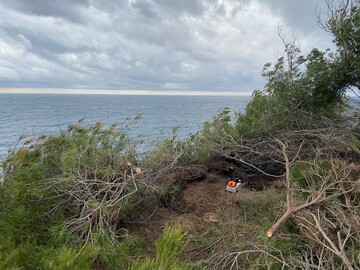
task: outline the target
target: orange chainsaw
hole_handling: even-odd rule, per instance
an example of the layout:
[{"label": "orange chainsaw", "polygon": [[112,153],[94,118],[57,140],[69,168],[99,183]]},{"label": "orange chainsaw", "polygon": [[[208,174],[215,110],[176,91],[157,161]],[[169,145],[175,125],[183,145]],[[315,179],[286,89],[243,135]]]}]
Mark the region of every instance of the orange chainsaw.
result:
[{"label": "orange chainsaw", "polygon": [[246,185],[247,183],[247,182],[242,180],[239,178],[230,178],[227,183],[226,187],[226,191],[230,192],[235,193],[239,190],[238,189]]}]

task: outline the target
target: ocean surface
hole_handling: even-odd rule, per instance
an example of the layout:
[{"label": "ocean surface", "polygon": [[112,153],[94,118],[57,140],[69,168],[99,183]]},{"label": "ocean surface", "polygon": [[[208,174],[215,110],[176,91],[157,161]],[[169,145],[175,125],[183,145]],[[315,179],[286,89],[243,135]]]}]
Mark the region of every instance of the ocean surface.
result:
[{"label": "ocean surface", "polygon": [[[56,134],[61,130],[66,129],[69,124],[77,122],[80,118],[86,118],[85,124],[93,124],[97,122],[101,122],[108,126],[115,123],[131,126],[131,135],[134,139],[145,141],[145,145],[150,145],[153,141],[171,136],[173,128],[177,127],[179,139],[184,137],[201,129],[204,122],[209,120],[227,106],[233,113],[243,111],[250,97],[230,96],[134,96],[112,95],[72,95],[40,94],[0,94],[0,160],[5,159],[10,148],[14,146],[21,135],[28,133],[38,136],[42,134]],[[142,119],[135,123],[125,119],[134,117],[143,113]]]}]

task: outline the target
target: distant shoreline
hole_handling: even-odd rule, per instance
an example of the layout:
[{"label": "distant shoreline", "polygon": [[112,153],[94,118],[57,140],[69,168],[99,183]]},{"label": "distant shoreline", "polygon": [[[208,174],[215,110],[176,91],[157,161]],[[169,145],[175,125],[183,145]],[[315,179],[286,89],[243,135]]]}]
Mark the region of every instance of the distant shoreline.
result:
[{"label": "distant shoreline", "polygon": [[0,94],[66,94],[89,95],[138,95],[161,96],[251,96],[253,92],[218,91],[190,91],[168,90],[103,90],[93,89],[95,90],[87,89],[52,89],[20,88],[15,89],[0,89]]}]

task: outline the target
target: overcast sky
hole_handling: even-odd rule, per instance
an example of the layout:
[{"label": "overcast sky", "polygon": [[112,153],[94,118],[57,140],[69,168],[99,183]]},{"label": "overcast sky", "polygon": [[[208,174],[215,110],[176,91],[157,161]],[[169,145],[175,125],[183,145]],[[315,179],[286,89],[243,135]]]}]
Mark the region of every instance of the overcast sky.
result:
[{"label": "overcast sky", "polygon": [[155,90],[200,91],[251,91],[264,85],[264,80],[259,76],[264,63],[275,60],[283,50],[282,44],[277,35],[277,28],[280,27],[290,40],[293,32],[304,51],[308,51],[315,47],[323,49],[331,47],[331,38],[316,26],[315,8],[325,10],[325,0],[128,0],[0,0],[0,88],[45,88]]}]

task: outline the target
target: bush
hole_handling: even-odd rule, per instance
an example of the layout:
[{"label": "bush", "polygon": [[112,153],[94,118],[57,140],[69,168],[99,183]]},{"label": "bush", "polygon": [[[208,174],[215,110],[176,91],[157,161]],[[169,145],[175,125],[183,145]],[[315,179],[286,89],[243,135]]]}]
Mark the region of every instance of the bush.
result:
[{"label": "bush", "polygon": [[[114,124],[106,130],[100,123],[88,126],[78,123],[54,136],[43,136],[33,139],[21,137],[17,146],[2,165],[3,171],[3,181],[0,185],[0,240],[0,258],[4,258],[2,268],[17,266],[26,269],[38,269],[39,265],[44,265],[45,269],[85,269],[96,260],[115,269],[125,264],[125,253],[136,250],[137,242],[126,233],[120,226],[122,220],[130,214],[138,203],[144,199],[145,191],[149,185],[142,176],[135,174],[132,169],[132,164],[136,163],[136,146],[124,132],[118,131]],[[57,253],[57,257],[49,256],[51,252]],[[90,251],[85,254],[82,250]],[[65,264],[66,260],[70,265]]]},{"label": "bush", "polygon": [[70,269],[79,270],[87,270],[91,269],[91,266],[94,260],[97,250],[88,246],[80,251],[72,248],[66,247],[59,248],[58,250],[52,250],[44,254],[43,264],[43,268],[49,270],[66,270]]},{"label": "bush", "polygon": [[173,224],[165,227],[163,233],[157,241],[156,244],[156,254],[155,258],[146,258],[142,260],[135,262],[131,265],[130,270],[166,270],[171,269],[178,270],[182,270],[201,269],[195,266],[184,262],[180,262],[179,256],[186,242],[186,234],[183,230],[181,226]]},{"label": "bush", "polygon": [[231,124],[230,109],[225,108],[210,121],[204,123],[202,130],[194,134],[190,134],[188,138],[183,140],[178,139],[176,131],[174,128],[172,137],[156,144],[153,150],[148,153],[145,160],[147,166],[156,170],[170,168],[172,168],[177,165],[192,164],[205,164],[213,160],[216,155],[218,155],[216,151],[214,151],[214,146],[216,147],[223,137],[233,133],[234,129],[233,125]]}]

